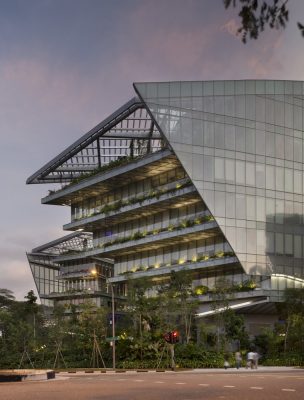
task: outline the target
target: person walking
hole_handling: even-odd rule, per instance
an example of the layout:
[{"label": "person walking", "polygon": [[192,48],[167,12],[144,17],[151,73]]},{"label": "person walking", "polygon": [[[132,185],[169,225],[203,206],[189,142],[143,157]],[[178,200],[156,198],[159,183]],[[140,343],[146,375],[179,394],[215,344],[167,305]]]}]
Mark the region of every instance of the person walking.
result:
[{"label": "person walking", "polygon": [[246,369],[250,367],[252,370],[254,367],[254,361],[255,355],[254,357],[254,353],[255,352],[249,351],[247,355],[247,360]]},{"label": "person walking", "polygon": [[235,354],[235,358],[236,368],[239,369],[241,367],[242,359],[241,353],[238,350]]},{"label": "person walking", "polygon": [[254,354],[253,359],[253,368],[256,369],[258,368],[258,364],[259,356],[258,352],[255,351],[253,354]]}]

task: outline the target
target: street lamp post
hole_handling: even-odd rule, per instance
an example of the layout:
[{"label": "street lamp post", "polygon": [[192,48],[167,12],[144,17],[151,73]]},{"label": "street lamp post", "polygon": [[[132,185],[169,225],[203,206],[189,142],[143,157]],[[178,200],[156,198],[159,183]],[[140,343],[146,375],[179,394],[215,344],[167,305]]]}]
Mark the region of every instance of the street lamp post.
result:
[{"label": "street lamp post", "polygon": [[116,350],[115,331],[115,305],[114,288],[112,283],[108,281],[107,277],[101,274],[95,269],[91,271],[92,276],[96,277],[97,276],[103,278],[107,279],[106,280],[107,287],[110,286],[111,290],[111,294],[112,312],[112,359],[113,369],[117,368],[116,367]]},{"label": "street lamp post", "polygon": [[111,290],[112,311],[112,339],[113,337],[112,346],[112,355],[113,369],[117,368],[116,367],[116,347],[115,328],[115,312],[114,293],[114,289],[112,283],[107,282],[110,286]]}]

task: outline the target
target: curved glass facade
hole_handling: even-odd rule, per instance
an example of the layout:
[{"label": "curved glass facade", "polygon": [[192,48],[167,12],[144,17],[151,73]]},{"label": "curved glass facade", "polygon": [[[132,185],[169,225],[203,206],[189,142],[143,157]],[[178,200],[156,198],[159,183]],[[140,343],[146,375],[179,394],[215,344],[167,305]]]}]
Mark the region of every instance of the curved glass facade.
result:
[{"label": "curved glass facade", "polygon": [[303,157],[303,104],[304,86],[303,82],[249,80],[243,81],[174,82],[166,83],[138,83],[134,85],[136,90],[150,111],[157,124],[203,199],[238,258],[245,272],[250,275],[267,275],[278,274],[300,278],[304,278],[303,255],[303,202],[304,196]]}]

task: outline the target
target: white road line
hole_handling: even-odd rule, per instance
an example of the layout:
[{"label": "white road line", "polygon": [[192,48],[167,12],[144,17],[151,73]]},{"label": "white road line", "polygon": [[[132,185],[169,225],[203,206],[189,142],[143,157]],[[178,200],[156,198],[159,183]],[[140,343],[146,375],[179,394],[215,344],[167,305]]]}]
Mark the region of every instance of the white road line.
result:
[{"label": "white road line", "polygon": [[177,385],[183,385],[187,383],[184,382],[176,382]]},{"label": "white road line", "polygon": [[162,384],[165,382],[161,381],[156,381],[153,383]]},{"label": "white road line", "polygon": [[137,382],[144,382],[144,380],[142,380],[141,380],[138,379],[133,381]]},{"label": "white road line", "polygon": [[224,388],[235,388],[235,386],[231,385],[225,385]]},{"label": "white road line", "polygon": [[206,387],[211,385],[209,384],[207,384],[201,383],[197,385],[202,386]]},{"label": "white road line", "polygon": [[295,392],[296,390],[295,389],[283,388],[280,390],[290,392]]},{"label": "white road line", "polygon": [[122,378],[120,379],[116,379],[119,381],[126,381],[128,379]]},{"label": "white road line", "polygon": [[262,387],[250,387],[250,389],[261,390],[264,388]]}]

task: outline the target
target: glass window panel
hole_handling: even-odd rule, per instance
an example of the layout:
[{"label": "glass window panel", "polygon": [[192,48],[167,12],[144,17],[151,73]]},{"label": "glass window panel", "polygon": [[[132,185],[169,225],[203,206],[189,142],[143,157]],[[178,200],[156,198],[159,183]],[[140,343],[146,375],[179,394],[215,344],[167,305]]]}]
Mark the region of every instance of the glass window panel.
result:
[{"label": "glass window panel", "polygon": [[204,177],[205,180],[213,181],[214,179],[214,168],[213,157],[209,156],[204,156],[204,161],[203,165],[204,165],[203,169]]},{"label": "glass window panel", "polygon": [[294,129],[303,131],[302,130],[303,127],[302,122],[302,108],[297,106],[294,106]]},{"label": "glass window panel", "polygon": [[215,96],[214,99],[214,112],[217,114],[224,115],[224,96]]},{"label": "glass window panel", "polygon": [[293,255],[293,246],[292,235],[290,234],[285,234],[285,254],[288,255]]},{"label": "glass window panel", "polygon": [[283,224],[284,220],[284,201],[282,200],[276,199],[275,202],[275,222],[279,224]]},{"label": "glass window panel", "polygon": [[270,124],[274,124],[274,101],[270,99],[266,99],[266,122]]},{"label": "glass window panel", "polygon": [[276,156],[275,155],[275,134],[272,132],[266,132],[266,155],[272,157]]},{"label": "glass window panel", "polygon": [[224,81],[214,81],[214,93],[215,97],[217,95],[224,95]]},{"label": "glass window panel", "polygon": [[225,115],[230,116],[234,116],[235,114],[234,107],[235,109],[235,103],[234,96],[225,96]]},{"label": "glass window panel", "polygon": [[266,107],[265,98],[258,96],[256,96],[256,120],[260,122],[265,122],[265,115]]},{"label": "glass window panel", "polygon": [[246,119],[255,120],[255,96],[253,95],[247,95],[245,96],[246,102]]},{"label": "glass window panel", "polygon": [[245,185],[245,161],[236,160],[236,184],[243,185]]},{"label": "glass window panel", "polygon": [[276,157],[279,158],[284,158],[284,136],[279,134],[277,134],[275,135],[275,139]]},{"label": "glass window panel", "polygon": [[285,159],[289,160],[293,160],[293,138],[289,136],[285,136]]},{"label": "glass window panel", "polygon": [[256,164],[256,186],[259,188],[265,188],[265,165],[263,164]]},{"label": "glass window panel", "polygon": [[264,255],[266,251],[266,238],[265,231],[261,230],[257,230],[257,254],[262,254]]},{"label": "glass window panel", "polygon": [[294,192],[300,194],[302,194],[302,171],[294,170]]},{"label": "glass window panel", "polygon": [[293,170],[289,169],[285,169],[285,191],[289,192],[293,192]]},{"label": "glass window panel", "polygon": [[235,207],[236,202],[235,199],[235,194],[231,193],[226,193],[226,217],[229,218],[236,218]]},{"label": "glass window panel", "polygon": [[247,220],[256,220],[256,208],[255,197],[253,196],[247,196],[246,198],[247,216]]},{"label": "glass window panel", "polygon": [[181,82],[181,96],[191,96],[192,92],[191,94],[191,82]]},{"label": "glass window panel", "polygon": [[241,118],[245,118],[245,96],[243,95],[239,95],[235,97],[235,113],[236,117]]},{"label": "glass window panel", "polygon": [[292,129],[293,127],[293,106],[290,104],[286,102],[284,105],[285,107],[285,126]]},{"label": "glass window panel", "polygon": [[237,126],[235,127],[236,131],[236,150],[242,152],[246,151],[245,150],[245,129],[246,128]]},{"label": "glass window panel", "polygon": [[217,191],[215,194],[215,215],[221,217],[225,217],[225,194],[226,193]]},{"label": "glass window panel", "polygon": [[231,150],[235,150],[235,126],[227,124],[225,124],[225,148]]},{"label": "glass window panel", "polygon": [[236,204],[237,214],[239,219],[246,219],[246,210],[245,195],[241,194],[236,194]]},{"label": "glass window panel", "polygon": [[263,131],[257,130],[256,133],[256,153],[260,155],[265,155],[265,132]]},{"label": "glass window panel", "polygon": [[302,163],[302,140],[297,138],[294,138],[294,161]]},{"label": "glass window panel", "polygon": [[250,128],[246,128],[246,152],[251,153],[255,153],[255,130]]},{"label": "glass window panel", "polygon": [[256,230],[252,229],[247,229],[247,253],[252,254],[256,254]]},{"label": "glass window panel", "polygon": [[216,123],[215,124],[214,136],[215,138],[215,147],[220,149],[224,149],[225,147],[225,139],[224,124]]},{"label": "glass window panel", "polygon": [[276,190],[283,191],[284,189],[284,168],[280,167],[276,167]]},{"label": "glass window panel", "polygon": [[256,199],[257,203],[257,219],[258,221],[262,221],[264,222],[266,220],[265,215],[266,215],[265,204],[265,198],[261,197],[257,197]]},{"label": "glass window panel", "polygon": [[273,199],[266,199],[266,221],[269,222],[274,222],[275,212],[275,200]]},{"label": "glass window panel", "polygon": [[203,100],[204,110],[205,112],[214,113],[214,97],[212,96],[205,96]]},{"label": "glass window panel", "polygon": [[267,253],[272,254],[275,252],[274,239],[274,233],[272,232],[266,232],[266,249]]},{"label": "glass window panel", "polygon": [[244,228],[236,228],[236,249],[237,251],[242,253],[246,253],[246,233],[246,229]]},{"label": "glass window panel", "polygon": [[204,145],[208,147],[214,147],[214,122],[204,121]]},{"label": "glass window panel", "polygon": [[275,188],[275,167],[270,165],[266,165],[266,188],[272,190],[276,189]]},{"label": "glass window panel", "polygon": [[275,233],[275,250],[277,254],[283,254],[284,252],[283,238],[283,234],[281,233]]},{"label": "glass window panel", "polygon": [[284,126],[284,103],[281,101],[275,101],[275,124],[280,126]]},{"label": "glass window panel", "polygon": [[297,258],[301,258],[302,256],[302,249],[301,236],[297,235],[295,235],[294,238],[294,256]]},{"label": "glass window panel", "polygon": [[225,159],[225,165],[226,175],[226,179],[227,183],[234,183],[235,181],[235,161],[231,159]]},{"label": "glass window panel", "polygon": [[217,158],[216,156],[215,161],[215,179],[224,180],[225,178],[225,172],[224,159],[222,158]]},{"label": "glass window panel", "polygon": [[255,184],[255,167],[254,163],[248,162],[246,162],[246,185],[254,186]]}]

